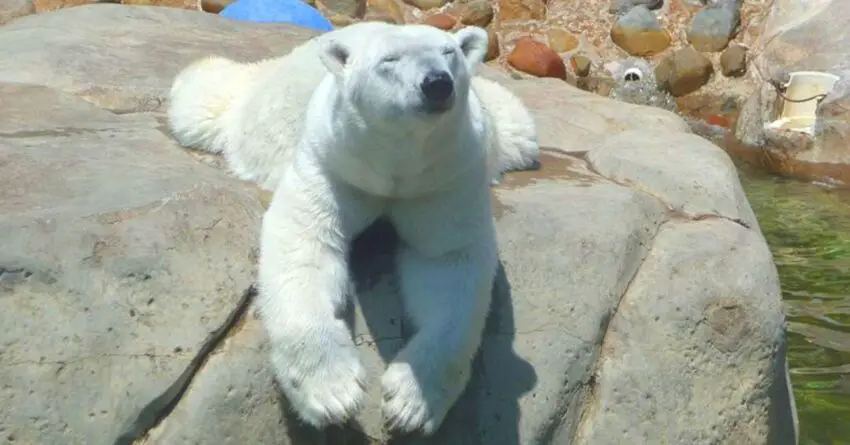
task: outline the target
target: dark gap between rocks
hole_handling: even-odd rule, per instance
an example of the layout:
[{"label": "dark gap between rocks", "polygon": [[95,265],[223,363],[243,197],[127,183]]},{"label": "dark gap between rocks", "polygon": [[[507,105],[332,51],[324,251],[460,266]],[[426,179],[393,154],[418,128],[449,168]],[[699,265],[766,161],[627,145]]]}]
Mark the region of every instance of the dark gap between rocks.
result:
[{"label": "dark gap between rocks", "polygon": [[257,293],[256,287],[253,285],[246,289],[237,305],[220,326],[208,335],[200,347],[198,352],[178,378],[163,392],[144,407],[135,418],[128,422],[114,442],[114,445],[131,445],[144,436],[170,414],[182,397],[196,374],[204,364],[209,356],[227,336],[230,331],[243,317]]}]

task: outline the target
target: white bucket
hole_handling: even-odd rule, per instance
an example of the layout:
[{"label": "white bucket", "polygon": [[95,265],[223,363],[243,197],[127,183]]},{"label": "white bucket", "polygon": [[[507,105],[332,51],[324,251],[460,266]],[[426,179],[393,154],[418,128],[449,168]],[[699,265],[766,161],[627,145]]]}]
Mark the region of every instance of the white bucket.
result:
[{"label": "white bucket", "polygon": [[826,95],[831,92],[840,77],[829,73],[814,71],[800,71],[790,73],[790,80],[785,86],[784,96],[792,100],[812,99],[802,102],[783,101],[781,113],[778,120],[771,123],[769,127],[799,131],[812,134],[815,121],[817,108],[822,97],[819,95]]}]

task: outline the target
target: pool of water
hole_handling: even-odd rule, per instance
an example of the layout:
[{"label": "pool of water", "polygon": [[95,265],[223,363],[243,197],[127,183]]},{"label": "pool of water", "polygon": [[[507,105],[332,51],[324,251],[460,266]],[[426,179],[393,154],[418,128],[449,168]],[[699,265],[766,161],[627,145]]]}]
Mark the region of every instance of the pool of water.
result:
[{"label": "pool of water", "polygon": [[783,289],[784,307],[788,317],[789,358],[791,377],[800,423],[801,445],[833,445],[850,444],[850,190],[829,189],[792,180],[772,177],[741,166],[741,180],[774,256]]}]

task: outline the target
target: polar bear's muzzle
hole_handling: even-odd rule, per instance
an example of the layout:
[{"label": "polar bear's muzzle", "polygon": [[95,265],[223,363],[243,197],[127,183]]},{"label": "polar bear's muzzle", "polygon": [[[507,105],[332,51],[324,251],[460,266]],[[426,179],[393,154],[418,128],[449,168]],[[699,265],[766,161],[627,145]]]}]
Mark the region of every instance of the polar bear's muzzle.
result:
[{"label": "polar bear's muzzle", "polygon": [[441,113],[451,109],[454,101],[454,81],[451,75],[445,71],[430,71],[424,78],[420,85],[424,108],[427,113]]}]

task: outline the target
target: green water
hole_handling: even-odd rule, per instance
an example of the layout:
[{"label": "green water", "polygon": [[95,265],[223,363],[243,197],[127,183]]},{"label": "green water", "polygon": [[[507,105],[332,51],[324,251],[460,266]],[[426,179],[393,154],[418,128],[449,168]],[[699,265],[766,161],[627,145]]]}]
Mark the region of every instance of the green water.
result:
[{"label": "green water", "polygon": [[789,360],[800,425],[801,445],[833,445],[850,444],[850,190],[832,190],[805,183],[758,174],[743,168],[741,172],[741,179],[766,238],[771,247],[780,276],[786,312],[788,316]]}]

